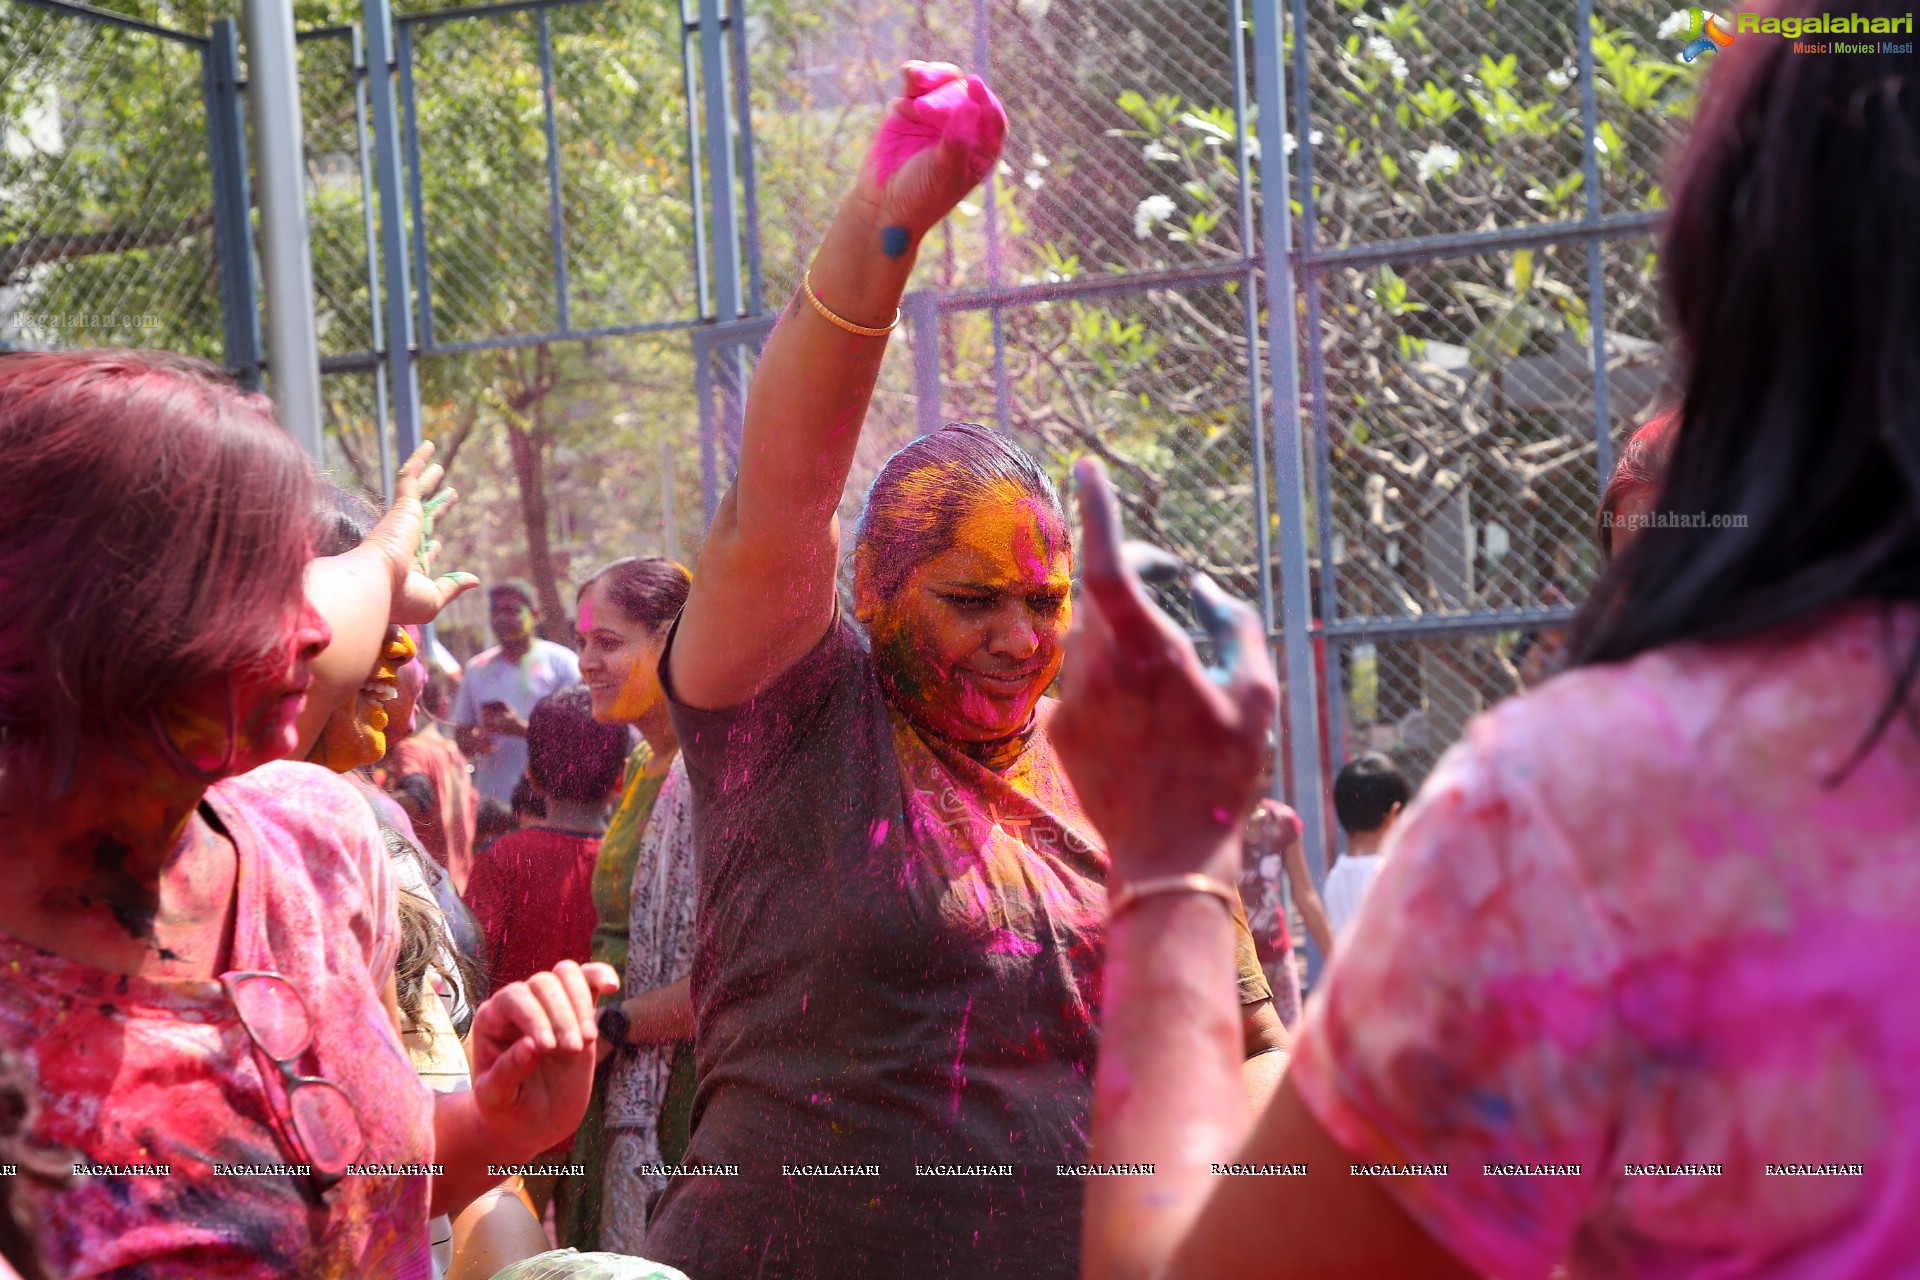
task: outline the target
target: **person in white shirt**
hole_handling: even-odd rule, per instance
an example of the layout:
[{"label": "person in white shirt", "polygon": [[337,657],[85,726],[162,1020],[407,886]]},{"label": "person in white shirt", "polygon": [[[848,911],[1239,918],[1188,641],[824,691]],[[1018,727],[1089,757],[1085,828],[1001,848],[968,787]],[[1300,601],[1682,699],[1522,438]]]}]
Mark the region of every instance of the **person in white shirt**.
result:
[{"label": "person in white shirt", "polygon": [[535,629],[539,616],[532,587],[517,579],[495,584],[489,591],[489,622],[500,643],[468,662],[452,712],[457,744],[473,763],[474,783],[482,801],[494,800],[506,807],[527,766],[526,719],[536,704],[550,694],[580,683],[579,661],[573,650],[537,637]]},{"label": "person in white shirt", "polygon": [[1334,783],[1334,804],[1336,816],[1347,835],[1347,850],[1327,875],[1321,896],[1336,940],[1344,935],[1356,916],[1382,862],[1380,850],[1413,791],[1403,772],[1389,759],[1380,753],[1366,753],[1345,764]]}]

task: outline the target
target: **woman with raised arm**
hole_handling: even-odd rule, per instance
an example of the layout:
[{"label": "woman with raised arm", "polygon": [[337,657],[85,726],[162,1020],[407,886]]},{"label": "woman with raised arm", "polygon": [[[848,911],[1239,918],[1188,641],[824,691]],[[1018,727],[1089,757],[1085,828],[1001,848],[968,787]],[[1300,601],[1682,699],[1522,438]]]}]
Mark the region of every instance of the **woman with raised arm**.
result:
[{"label": "woman with raised arm", "polygon": [[[721,506],[663,663],[676,731],[693,789],[699,908],[693,980],[698,1086],[689,1152],[648,1224],[647,1254],[705,1280],[870,1276],[1066,1278],[1075,1274],[1102,949],[1106,859],[1048,743],[1045,689],[1058,670],[1070,604],[1070,538],[1055,487],[1036,461],[992,431],[957,425],[919,439],[889,461],[871,488],[855,547],[855,624],[836,612],[837,510],[885,345],[920,240],[997,161],[1006,119],[984,84],[948,66],[912,62],[864,170],[756,367],[736,484]],[[1285,1042],[1245,927],[1237,995],[1253,1081],[1272,1082]]]},{"label": "woman with raised arm", "polygon": [[[1475,720],[1394,827],[1384,866],[1307,1017],[1280,1093],[1257,1120],[1233,1097],[1228,917],[1199,893],[1159,895],[1112,914],[1094,1137],[1096,1159],[1160,1163],[1150,1188],[1104,1179],[1088,1191],[1086,1280],[1643,1277],[1665,1280],[1875,1280],[1920,1275],[1920,996],[1920,372],[1920,84],[1904,51],[1808,57],[1769,34],[1719,52],[1676,180],[1661,258],[1685,395],[1655,518],[1610,565],[1574,626],[1573,668]],[[1083,544],[1089,593],[1054,734],[1089,811],[1108,840],[1116,879],[1231,875],[1236,833],[1179,840],[1194,818],[1236,803],[1254,779],[1252,742],[1272,707],[1272,673],[1244,669],[1223,689],[1200,672],[1184,639],[1146,607],[1113,551],[1111,499],[1096,481]],[[1774,0],[1767,19],[1831,12],[1896,26],[1905,0]],[[1147,766],[1144,754],[1164,744],[1208,773]],[[1237,610],[1250,656],[1259,630],[1251,611]]]}]

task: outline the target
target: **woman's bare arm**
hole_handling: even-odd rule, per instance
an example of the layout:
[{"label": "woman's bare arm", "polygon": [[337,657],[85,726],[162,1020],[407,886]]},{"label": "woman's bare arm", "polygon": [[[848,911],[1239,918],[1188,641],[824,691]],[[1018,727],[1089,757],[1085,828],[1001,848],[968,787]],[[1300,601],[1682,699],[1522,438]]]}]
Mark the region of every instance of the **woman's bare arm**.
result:
[{"label": "woman's bare arm", "polygon": [[622,1006],[630,1021],[628,1040],[634,1045],[690,1039],[694,1033],[694,1019],[690,996],[690,979],[682,979],[677,982],[644,992],[624,1002]]},{"label": "woman's bare arm", "polygon": [[[837,511],[886,346],[886,338],[858,335],[833,325],[797,294],[765,345],[749,389],[738,472],[708,534],[669,662],[674,690],[687,705],[710,708],[739,705],[772,682],[816,644],[831,622],[838,554]],[[904,96],[894,102],[858,184],[842,203],[811,266],[813,288],[824,305],[854,325],[878,329],[893,320],[921,239],[992,167],[1004,133],[1005,118],[984,85],[940,64],[908,63]]]},{"label": "woman's bare arm", "polygon": [[1308,932],[1318,948],[1324,962],[1330,962],[1334,953],[1335,940],[1326,909],[1313,881],[1305,859],[1302,841],[1297,836],[1282,848],[1283,863],[1294,897]]}]

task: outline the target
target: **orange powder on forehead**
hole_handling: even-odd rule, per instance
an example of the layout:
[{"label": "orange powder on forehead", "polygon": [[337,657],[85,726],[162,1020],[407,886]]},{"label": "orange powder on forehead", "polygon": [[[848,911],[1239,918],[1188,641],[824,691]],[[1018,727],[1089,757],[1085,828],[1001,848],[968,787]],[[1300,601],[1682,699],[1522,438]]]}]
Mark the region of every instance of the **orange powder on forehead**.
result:
[{"label": "orange powder on forehead", "polygon": [[1010,481],[994,486],[999,491],[975,504],[956,526],[953,545],[1004,566],[1008,577],[1029,583],[1050,577],[1054,557],[1066,549],[1066,537],[1045,507]]},{"label": "orange powder on forehead", "polygon": [[[957,550],[972,563],[964,574],[980,584],[1007,588],[1063,578],[1055,563],[1072,552],[1064,521],[1045,475],[1029,457],[980,428],[960,424],[917,442],[890,461],[870,492],[868,509],[862,514],[856,558],[860,573],[879,597],[892,597],[920,564]],[[968,440],[947,437],[947,432],[969,434]],[[929,456],[910,458],[915,449]]]}]

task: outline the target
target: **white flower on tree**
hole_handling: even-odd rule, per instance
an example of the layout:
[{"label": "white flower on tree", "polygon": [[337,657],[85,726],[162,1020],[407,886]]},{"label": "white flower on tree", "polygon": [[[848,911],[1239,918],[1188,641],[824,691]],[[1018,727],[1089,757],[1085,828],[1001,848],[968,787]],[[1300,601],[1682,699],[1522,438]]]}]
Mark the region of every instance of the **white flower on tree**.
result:
[{"label": "white flower on tree", "polygon": [[1154,227],[1170,220],[1178,208],[1173,199],[1163,194],[1154,194],[1140,201],[1136,208],[1134,216],[1134,229],[1137,238],[1144,239],[1151,235]]},{"label": "white flower on tree", "polygon": [[1414,155],[1417,176],[1424,182],[1429,182],[1438,177],[1450,176],[1460,168],[1461,156],[1457,150],[1444,144],[1436,144]]}]

